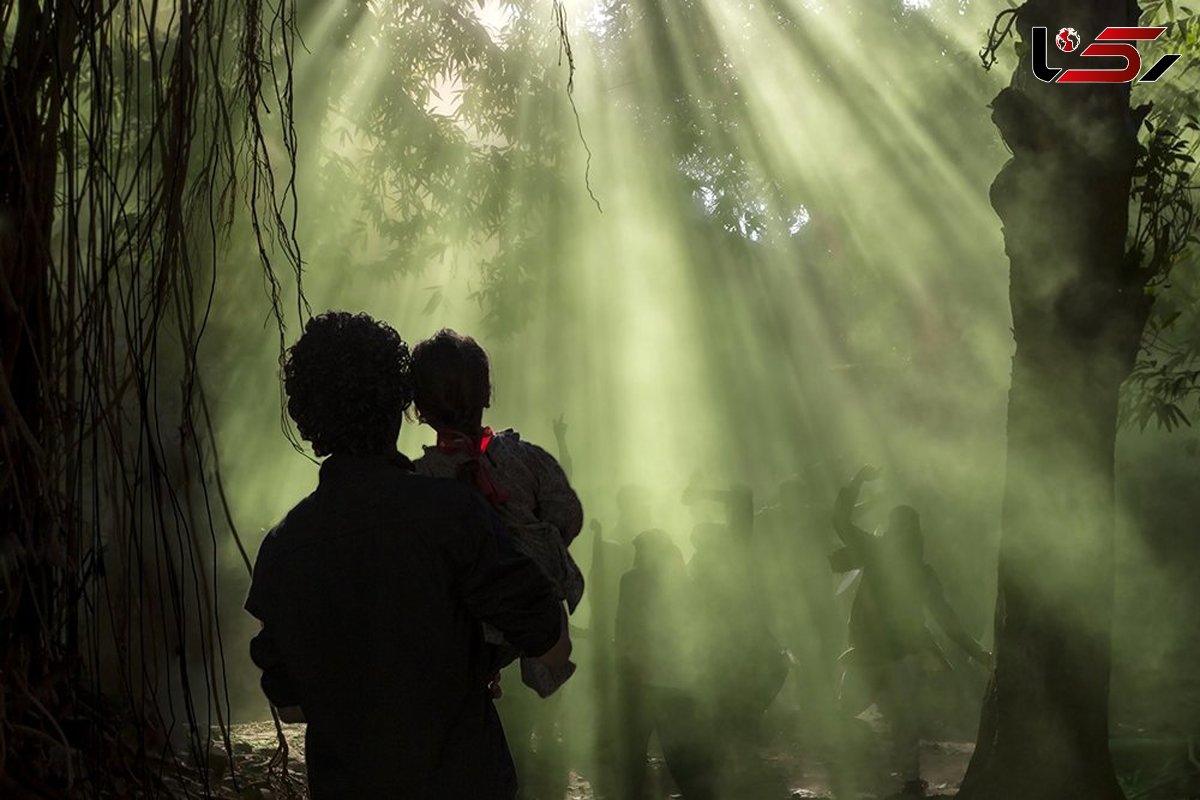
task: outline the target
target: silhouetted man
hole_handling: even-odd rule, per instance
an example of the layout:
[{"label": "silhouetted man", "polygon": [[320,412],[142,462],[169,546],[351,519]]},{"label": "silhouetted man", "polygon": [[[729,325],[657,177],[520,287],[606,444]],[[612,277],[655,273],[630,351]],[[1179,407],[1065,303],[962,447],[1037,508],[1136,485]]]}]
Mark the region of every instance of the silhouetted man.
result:
[{"label": "silhouetted man", "polygon": [[565,662],[571,648],[559,605],[537,566],[511,548],[505,529],[483,500],[463,482],[414,476],[410,462],[395,449],[403,413],[409,402],[408,349],[393,329],[364,315],[330,312],[309,320],[302,338],[288,351],[283,368],[290,416],[318,456],[325,456],[316,490],[299,503],[262,542],[246,607],[264,626],[251,643],[252,660],[263,670],[262,688],[275,707],[296,709],[308,723],[305,755],[313,800],[388,798],[443,800],[511,800],[517,790],[514,770],[490,691],[491,655],[481,636],[481,621],[497,627],[518,650],[557,666]]},{"label": "silhouetted man", "polygon": [[642,800],[647,788],[647,752],[652,734],[657,733],[667,766],[685,800],[704,800],[715,797],[716,761],[710,722],[699,696],[696,665],[702,656],[696,621],[696,593],[688,576],[682,553],[663,530],[651,529],[634,538],[635,556],[634,567],[621,578],[615,629],[615,641],[619,678],[621,770],[620,800]]},{"label": "silhouetted man", "polygon": [[833,526],[846,546],[829,556],[835,573],[860,569],[863,575],[852,606],[849,628],[850,650],[841,658],[846,665],[842,699],[845,711],[857,715],[874,701],[890,727],[894,760],[904,783],[901,796],[922,797],[926,786],[919,773],[920,695],[930,663],[949,669],[949,664],[926,624],[926,613],[936,621],[946,635],[970,657],[990,669],[993,657],[966,630],[945,597],[942,586],[932,567],[924,559],[924,540],[917,511],[908,505],[893,508],[886,533],[877,537],[852,524],[853,511],[863,483],[878,478],[879,470],[866,465],[839,493],[834,507]]}]

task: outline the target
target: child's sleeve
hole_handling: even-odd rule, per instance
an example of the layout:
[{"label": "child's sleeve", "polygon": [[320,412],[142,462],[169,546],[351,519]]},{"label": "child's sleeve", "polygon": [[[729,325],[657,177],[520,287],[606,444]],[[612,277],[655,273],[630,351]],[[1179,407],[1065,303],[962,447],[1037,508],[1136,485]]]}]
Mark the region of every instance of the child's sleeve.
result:
[{"label": "child's sleeve", "polygon": [[565,543],[570,544],[583,528],[583,510],[579,498],[571,486],[564,470],[553,456],[542,448],[527,442],[523,442],[527,462],[536,478],[536,498],[538,506],[537,512],[539,519],[554,525],[560,532]]}]

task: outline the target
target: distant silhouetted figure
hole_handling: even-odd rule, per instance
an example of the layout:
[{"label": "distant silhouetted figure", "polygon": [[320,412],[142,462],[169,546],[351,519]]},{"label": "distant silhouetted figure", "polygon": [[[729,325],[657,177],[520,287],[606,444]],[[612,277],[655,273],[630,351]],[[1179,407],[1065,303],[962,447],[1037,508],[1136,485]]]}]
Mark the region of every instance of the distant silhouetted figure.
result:
[{"label": "distant silhouetted figure", "polygon": [[747,487],[736,486],[726,490],[686,489],[683,499],[687,504],[710,499],[725,507],[727,521],[700,523],[693,530],[694,553],[687,567],[698,593],[695,615],[703,621],[709,645],[704,657],[707,699],[721,723],[724,741],[736,749],[760,743],[764,713],[780,692],[788,674],[789,664],[786,654],[770,629],[770,607],[754,550],[753,494]]},{"label": "distant silhouetted figure", "polygon": [[812,487],[797,478],[780,483],[778,502],[755,515],[755,553],[771,605],[770,613],[777,626],[774,630],[793,657],[792,678],[787,698],[795,715],[794,720],[806,746],[833,745],[827,730],[838,720],[837,687],[840,670],[837,659],[845,647],[845,622],[837,606],[834,579],[827,559],[836,539],[829,525],[829,501],[819,502]]},{"label": "distant silhouetted figure", "polygon": [[[418,474],[461,479],[471,484],[498,512],[511,533],[516,547],[538,564],[570,611],[574,611],[583,595],[584,579],[567,548],[582,529],[583,508],[563,469],[549,452],[524,440],[512,429],[495,433],[481,421],[491,399],[490,367],[486,352],[473,338],[445,329],[414,347],[411,367],[415,409],[420,420],[437,431],[437,443],[415,462]],[[522,681],[546,698],[572,675],[574,664],[552,673],[539,660],[526,658],[521,661]],[[498,645],[504,642],[494,631],[487,631],[484,636]],[[509,648],[510,657],[516,655],[516,648]]]},{"label": "distant silhouetted figure", "polygon": [[715,764],[710,719],[699,696],[698,652],[702,643],[697,639],[696,594],[686,571],[682,554],[663,530],[649,530],[634,538],[635,566],[621,578],[615,635],[619,676],[620,720],[618,744],[621,750],[620,799],[642,800],[647,787],[647,751],[652,734],[657,732],[668,769],[686,800],[699,800],[714,797]]},{"label": "distant silhouetted figure", "polygon": [[409,393],[407,347],[393,329],[364,315],[329,312],[311,319],[299,341],[287,353],[283,368],[290,416],[322,462],[318,486],[261,542],[246,609],[264,624],[251,643],[251,657],[262,670],[262,688],[272,704],[307,720],[306,759],[311,796],[316,800],[399,797],[426,800],[512,800],[516,790],[515,773],[488,685],[491,665],[480,622],[494,626],[526,656],[539,656],[555,670],[567,662],[571,648],[560,606],[536,563],[516,551],[500,519],[476,493],[460,483],[414,476],[411,464],[395,447]]},{"label": "distant silhouetted figure", "polygon": [[924,791],[919,762],[920,696],[928,661],[946,669],[950,667],[924,620],[927,611],[949,637],[970,656],[986,666],[991,664],[991,654],[969,635],[945,597],[941,583],[931,566],[924,561],[922,533],[918,514],[911,506],[898,506],[892,510],[887,531],[877,537],[853,525],[852,514],[863,482],[878,478],[878,469],[864,466],[837,496],[833,518],[834,528],[846,546],[830,555],[831,564],[837,573],[861,569],[861,581],[854,599],[849,626],[850,650],[842,657],[847,669],[843,679],[843,703],[848,714],[858,714],[874,701],[889,726],[895,757],[907,795],[922,796]]},{"label": "distant silhouetted figure", "polygon": [[638,533],[651,527],[652,512],[651,493],[645,486],[627,484],[619,487],[616,496],[617,518],[606,536],[597,520],[591,522],[591,558],[588,575],[589,628],[587,636],[595,721],[593,788],[598,797],[620,799],[620,762],[617,669],[613,640],[620,579],[632,567],[634,560],[633,540]]}]

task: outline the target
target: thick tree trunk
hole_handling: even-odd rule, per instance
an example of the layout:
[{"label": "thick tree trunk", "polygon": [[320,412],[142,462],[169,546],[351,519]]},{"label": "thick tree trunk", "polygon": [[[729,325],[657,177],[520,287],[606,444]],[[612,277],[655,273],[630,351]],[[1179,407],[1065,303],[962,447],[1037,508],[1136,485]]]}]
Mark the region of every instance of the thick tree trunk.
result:
[{"label": "thick tree trunk", "polygon": [[[51,353],[50,277],[59,120],[66,69],[55,70],[54,53],[61,59],[75,32],[73,12],[22,4],[13,49],[0,69],[0,187],[0,458],[7,472],[0,486],[0,561],[10,560],[12,574],[0,575],[0,670],[17,671],[28,683],[41,680],[50,663],[53,643],[45,640],[46,631],[60,629],[62,607],[53,601],[60,585],[65,535],[50,498],[56,488],[48,476],[55,443],[45,380]],[[0,718],[13,714],[11,702],[0,708]]]},{"label": "thick tree trunk", "polygon": [[[1008,451],[996,620],[996,669],[987,695],[976,752],[959,796],[965,800],[1116,800],[1122,797],[1108,750],[1108,705],[1113,584],[1114,466],[1118,391],[1133,365],[1149,306],[1139,275],[1126,263],[1125,245],[1138,120],[1130,106],[1128,85],[1046,85],[1032,76],[1027,47],[1010,85],[995,99],[993,118],[1014,154],[994,182],[991,201],[1002,219],[1011,267],[1011,298],[1016,346],[1008,415]],[[1061,26],[1075,26],[1086,43],[1106,26],[1134,24],[1138,10],[1122,0],[1031,0],[1020,9],[1016,31],[1028,41],[1032,25],[1047,26],[1052,37]]]}]

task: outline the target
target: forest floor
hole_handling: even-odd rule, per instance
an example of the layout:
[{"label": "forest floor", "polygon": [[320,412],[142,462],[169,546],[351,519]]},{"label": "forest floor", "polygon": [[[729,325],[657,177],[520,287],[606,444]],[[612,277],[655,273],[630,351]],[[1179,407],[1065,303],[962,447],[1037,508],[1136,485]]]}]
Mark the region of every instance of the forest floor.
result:
[{"label": "forest floor", "polygon": [[[275,757],[278,745],[274,723],[268,721],[233,726],[232,736],[235,758],[234,771],[219,765],[212,773],[230,796],[251,800],[304,799],[303,725],[282,726],[289,744],[286,780]],[[741,800],[815,800],[830,797],[827,767],[817,759],[805,763],[790,750],[764,750],[744,760],[732,780],[737,788],[726,793]],[[924,742],[921,753],[923,773],[929,784],[929,797],[953,797],[965,770],[973,748],[970,743],[948,742]],[[660,759],[652,756],[651,763],[659,798],[677,797]],[[593,794],[586,780],[573,772],[565,800],[593,800]],[[881,798],[885,795],[862,794],[861,798]]]}]

